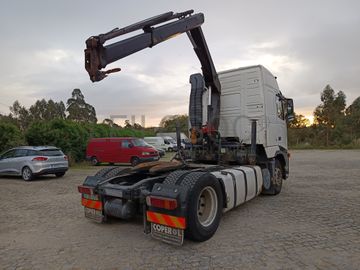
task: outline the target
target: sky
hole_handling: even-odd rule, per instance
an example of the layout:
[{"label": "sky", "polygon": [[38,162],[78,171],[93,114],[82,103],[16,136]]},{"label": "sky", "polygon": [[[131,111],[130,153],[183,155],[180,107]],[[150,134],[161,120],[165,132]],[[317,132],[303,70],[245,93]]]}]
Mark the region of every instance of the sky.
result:
[{"label": "sky", "polygon": [[201,72],[201,66],[186,35],[181,35],[109,65],[108,68],[119,67],[123,70],[99,82],[92,84],[84,67],[85,40],[91,36],[106,32],[116,27],[120,28],[149,17],[169,11],[180,12],[191,9],[205,14],[205,22],[202,27],[217,71],[259,64],[263,65],[274,74],[284,95],[294,99],[296,113],[310,117],[315,107],[320,103],[320,93],[328,83],[337,91],[341,90],[346,94],[348,106],[360,93],[360,1],[321,1],[264,0],[206,1],[173,1],[169,0],[145,1],[81,1],[39,1],[1,0],[0,19],[0,113],[9,113],[9,108],[16,99],[27,108],[41,98],[66,101],[74,88],[80,88],[87,102],[95,107],[99,121],[113,114],[134,115],[140,124],[140,115],[146,115],[146,126],[157,126],[163,116],[187,113],[190,88],[189,76],[194,73]]}]

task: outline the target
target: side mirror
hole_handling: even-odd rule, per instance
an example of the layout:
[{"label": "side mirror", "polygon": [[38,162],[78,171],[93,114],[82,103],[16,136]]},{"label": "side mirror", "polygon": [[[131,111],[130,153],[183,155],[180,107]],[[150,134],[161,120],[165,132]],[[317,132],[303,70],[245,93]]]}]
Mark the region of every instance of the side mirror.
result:
[{"label": "side mirror", "polygon": [[294,106],[293,99],[286,99],[287,116],[287,121],[289,122],[293,121],[295,117],[294,110]]},{"label": "side mirror", "polygon": [[133,148],[135,146],[131,143],[129,143],[128,146],[129,148]]}]

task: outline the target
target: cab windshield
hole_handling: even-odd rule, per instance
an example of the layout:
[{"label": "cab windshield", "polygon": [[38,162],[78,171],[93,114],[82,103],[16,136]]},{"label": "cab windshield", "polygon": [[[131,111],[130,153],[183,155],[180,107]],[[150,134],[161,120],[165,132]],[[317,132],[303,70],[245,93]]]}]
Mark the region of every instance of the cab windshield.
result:
[{"label": "cab windshield", "polygon": [[133,140],[132,141],[133,145],[137,147],[145,147],[149,145],[142,139],[135,139]]}]

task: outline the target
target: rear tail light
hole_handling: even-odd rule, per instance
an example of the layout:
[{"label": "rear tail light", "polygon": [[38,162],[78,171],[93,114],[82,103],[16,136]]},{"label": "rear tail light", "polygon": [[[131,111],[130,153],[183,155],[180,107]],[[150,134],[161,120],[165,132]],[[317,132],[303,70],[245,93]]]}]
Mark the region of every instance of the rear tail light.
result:
[{"label": "rear tail light", "polygon": [[103,206],[102,208],[102,202],[98,200],[92,200],[84,198],[83,197],[81,203],[84,207],[98,210],[102,210]]},{"label": "rear tail light", "polygon": [[78,185],[78,189],[79,193],[91,195],[95,194],[94,193],[94,189],[90,187],[82,186],[83,185],[79,186]]},{"label": "rear tail light", "polygon": [[176,199],[166,198],[154,196],[148,196],[146,199],[147,205],[149,206],[166,209],[169,210],[173,210],[177,208],[177,201]]},{"label": "rear tail light", "polygon": [[64,160],[68,160],[68,158],[65,154],[64,156]]},{"label": "rear tail light", "polygon": [[31,160],[33,161],[46,161],[49,159],[47,157],[43,157],[39,156],[41,157],[36,157]]}]

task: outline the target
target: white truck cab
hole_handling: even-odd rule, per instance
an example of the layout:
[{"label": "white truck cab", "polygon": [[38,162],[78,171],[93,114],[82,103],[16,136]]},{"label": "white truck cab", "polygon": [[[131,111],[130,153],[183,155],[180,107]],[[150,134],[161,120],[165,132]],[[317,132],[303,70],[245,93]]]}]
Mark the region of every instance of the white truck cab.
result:
[{"label": "white truck cab", "polygon": [[265,67],[259,65],[223,71],[219,73],[219,77],[222,88],[220,108],[220,122],[219,131],[222,137],[236,137],[245,144],[250,144],[251,140],[251,121],[256,119],[257,125],[256,144],[263,146],[268,157],[274,157],[276,152],[281,149],[287,149],[287,120],[286,122],[287,112],[286,99],[283,98],[276,79]]},{"label": "white truck cab", "polygon": [[[256,136],[253,137],[256,141],[255,153],[256,165],[262,163],[263,167],[268,167],[272,176],[272,169],[275,165],[275,159],[282,163],[284,178],[286,178],[289,170],[287,148],[287,123],[293,116],[293,101],[284,97],[279,88],[276,78],[271,72],[261,65],[256,65],[223,71],[218,73],[219,79],[221,86],[219,125],[218,133],[221,138],[221,154],[219,154],[223,160],[232,161],[239,164],[244,164],[249,163],[250,147],[252,140],[252,124],[256,126],[255,130]],[[204,126],[208,120],[208,104],[210,103],[211,89],[204,88],[202,99],[202,122]],[[194,154],[196,160],[196,150]],[[268,162],[272,162],[270,167]]]}]

